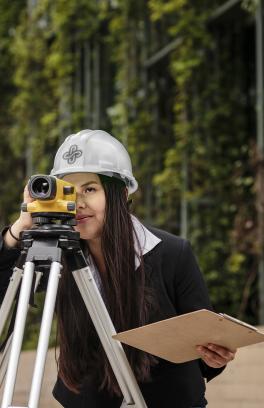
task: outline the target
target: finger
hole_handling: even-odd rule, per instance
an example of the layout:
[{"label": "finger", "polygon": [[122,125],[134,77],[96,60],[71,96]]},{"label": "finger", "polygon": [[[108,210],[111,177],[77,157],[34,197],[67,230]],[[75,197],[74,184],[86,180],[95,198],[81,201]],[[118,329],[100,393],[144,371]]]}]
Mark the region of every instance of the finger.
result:
[{"label": "finger", "polygon": [[205,362],[208,363],[209,361],[209,365],[213,365],[212,364],[219,366],[222,366],[226,364],[226,360],[218,354],[214,352],[209,350],[207,347],[199,346],[197,349],[203,359],[207,361]]},{"label": "finger", "polygon": [[226,365],[219,361],[213,360],[209,358],[208,358],[205,357],[201,359],[209,366],[213,368],[220,368]]},{"label": "finger", "polygon": [[208,343],[206,346],[206,347],[211,348],[216,351],[219,350],[219,352],[223,351],[223,352],[225,351],[230,352],[234,354],[237,352],[237,349],[232,350],[227,348],[228,347],[224,347],[213,343]]},{"label": "finger", "polygon": [[24,196],[28,197],[29,195],[28,185],[26,184],[24,188]]},{"label": "finger", "polygon": [[34,200],[31,196],[28,189],[28,185],[26,185],[24,189],[24,195],[23,193],[24,198],[24,202],[33,202]]},{"label": "finger", "polygon": [[209,343],[207,346],[209,350],[210,350],[218,354],[219,355],[228,362],[229,361],[233,360],[235,356],[236,350],[234,351],[232,351],[224,347],[217,345]]}]

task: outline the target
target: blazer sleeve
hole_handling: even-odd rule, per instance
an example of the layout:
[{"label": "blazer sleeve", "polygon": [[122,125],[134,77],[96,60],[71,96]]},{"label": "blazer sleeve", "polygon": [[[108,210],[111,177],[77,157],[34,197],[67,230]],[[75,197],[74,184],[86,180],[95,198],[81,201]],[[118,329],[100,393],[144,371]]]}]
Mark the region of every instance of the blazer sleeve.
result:
[{"label": "blazer sleeve", "polygon": [[7,248],[4,244],[4,242],[3,237],[6,232],[8,228],[9,227],[5,227],[2,231],[0,235],[0,304],[1,304],[5,295],[9,282],[11,276],[13,272],[13,268],[20,254],[20,250],[16,248]]},{"label": "blazer sleeve", "polygon": [[[174,278],[175,297],[176,303],[175,308],[176,306],[177,313],[182,314],[205,308],[205,309],[212,310],[212,306],[209,297],[207,288],[203,277],[189,242],[183,239],[179,263]],[[209,381],[213,378],[221,373],[225,367],[219,368],[214,368],[210,367],[200,358],[199,363],[203,377]]]}]

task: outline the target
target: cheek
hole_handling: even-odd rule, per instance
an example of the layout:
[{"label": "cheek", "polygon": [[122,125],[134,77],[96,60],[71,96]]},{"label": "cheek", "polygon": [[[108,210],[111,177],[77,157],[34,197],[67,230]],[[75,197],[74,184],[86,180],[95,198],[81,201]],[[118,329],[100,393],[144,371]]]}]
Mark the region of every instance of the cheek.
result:
[{"label": "cheek", "polygon": [[103,222],[105,215],[106,204],[105,201],[105,197],[103,194],[97,201],[96,205],[97,215],[101,222],[102,220]]},{"label": "cheek", "polygon": [[98,210],[97,214],[98,220],[102,223],[103,223],[105,218],[105,206],[103,206],[99,209]]}]

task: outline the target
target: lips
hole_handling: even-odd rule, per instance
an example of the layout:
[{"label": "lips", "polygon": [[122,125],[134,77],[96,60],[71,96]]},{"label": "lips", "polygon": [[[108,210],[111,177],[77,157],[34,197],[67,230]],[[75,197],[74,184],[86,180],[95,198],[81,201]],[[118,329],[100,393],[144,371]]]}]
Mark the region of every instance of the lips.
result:
[{"label": "lips", "polygon": [[76,219],[79,220],[84,219],[82,218],[86,218],[89,216],[87,215],[76,215]]},{"label": "lips", "polygon": [[77,214],[76,217],[77,222],[81,222],[87,219],[92,217],[91,215],[83,214]]}]

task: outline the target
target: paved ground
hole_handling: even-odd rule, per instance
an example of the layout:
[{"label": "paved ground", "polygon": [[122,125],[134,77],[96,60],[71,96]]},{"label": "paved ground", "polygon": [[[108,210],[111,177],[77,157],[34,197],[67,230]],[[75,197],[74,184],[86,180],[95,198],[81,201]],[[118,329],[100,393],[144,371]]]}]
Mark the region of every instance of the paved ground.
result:
[{"label": "paved ground", "polygon": [[[264,408],[264,343],[259,344],[239,349],[235,360],[229,364],[224,372],[219,376],[207,384],[207,398],[209,403],[208,408]],[[264,333],[264,327],[259,329]]]},{"label": "paved ground", "polygon": [[[17,381],[13,403],[14,406],[22,407],[27,407],[27,404],[29,395],[29,391],[31,384],[32,373],[34,365],[35,352],[31,351],[21,353],[21,355],[18,374]],[[55,349],[50,349],[48,354],[43,382],[42,390],[40,400],[39,408],[58,408],[62,406],[53,398],[51,393],[56,377]],[[0,394],[2,397],[2,391]]]},{"label": "paved ground", "polygon": [[[261,344],[243,348],[238,351],[237,357],[220,376],[210,382],[207,386],[207,398],[209,403],[208,408],[264,408],[264,343]],[[28,391],[30,387],[32,369],[34,361],[34,352],[24,352],[21,356],[20,366],[15,395],[13,403],[16,406],[27,406],[28,396]],[[58,408],[62,406],[55,401],[51,394],[56,375],[55,356],[54,350],[50,350],[48,355],[42,391],[39,408]],[[160,407],[163,408],[171,408],[169,407]],[[264,326],[262,330],[264,333]]]}]

